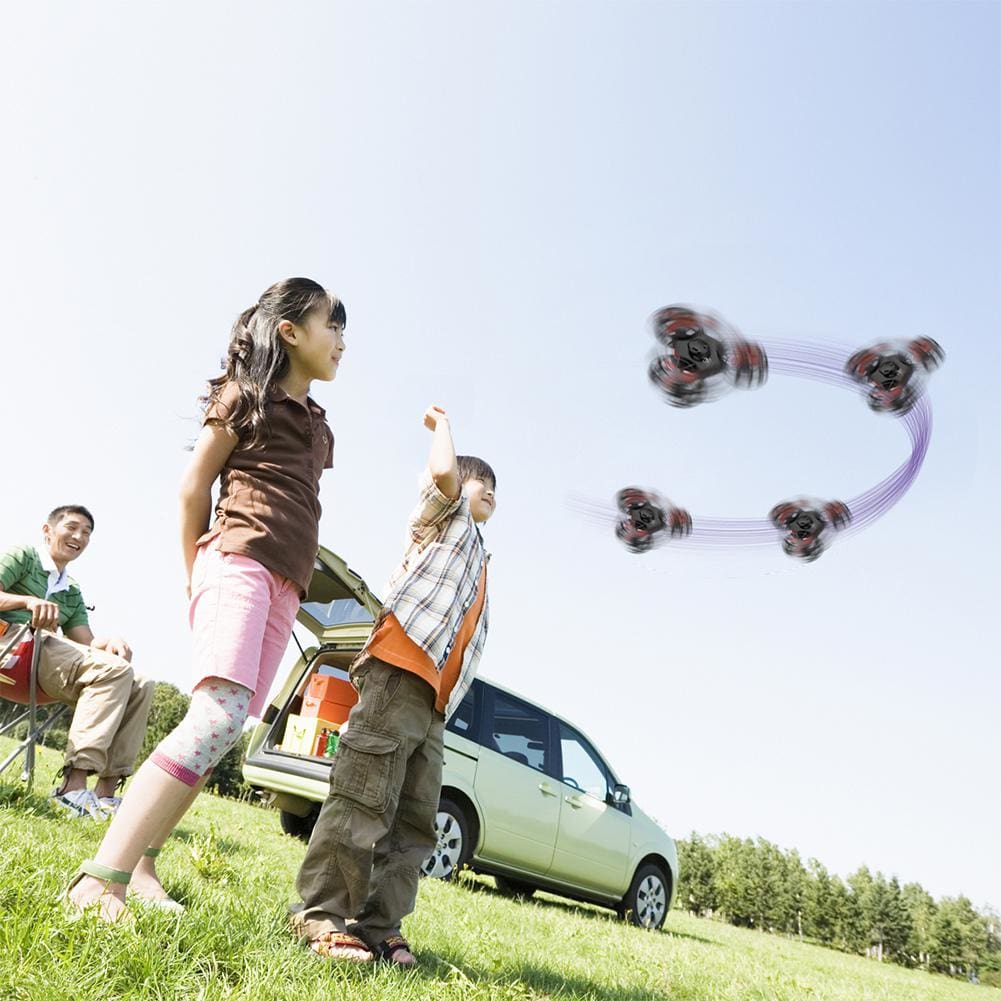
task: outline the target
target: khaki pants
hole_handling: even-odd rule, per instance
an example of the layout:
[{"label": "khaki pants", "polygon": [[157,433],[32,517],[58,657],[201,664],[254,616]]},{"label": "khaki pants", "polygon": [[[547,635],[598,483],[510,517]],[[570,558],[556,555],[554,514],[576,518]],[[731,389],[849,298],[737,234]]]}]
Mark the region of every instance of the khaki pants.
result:
[{"label": "khaki pants", "polygon": [[65,766],[106,777],[123,778],[133,773],[136,759],[142,744],[154,692],[154,682],[134,673],[129,663],[116,655],[40,631],[35,636],[42,639],[38,665],[38,678],[41,689],[51,698],[75,707],[67,739]]},{"label": "khaki pants", "polygon": [[292,910],[295,929],[312,939],[327,931],[350,931],[372,947],[399,933],[402,919],[415,908],[420,865],[435,846],[434,820],[437,812],[442,776],[444,716],[434,708],[435,695],[431,686],[414,674],[369,657],[352,667],[352,680],[361,694],[336,752],[330,778],[330,792],[320,812],[296,884],[304,904]]}]

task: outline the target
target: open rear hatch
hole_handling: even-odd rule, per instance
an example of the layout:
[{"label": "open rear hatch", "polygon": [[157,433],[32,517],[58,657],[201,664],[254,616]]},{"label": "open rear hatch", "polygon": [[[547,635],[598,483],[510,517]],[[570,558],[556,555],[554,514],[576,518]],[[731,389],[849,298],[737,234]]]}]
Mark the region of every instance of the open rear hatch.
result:
[{"label": "open rear hatch", "polygon": [[381,608],[381,601],[373,595],[362,578],[347,566],[343,559],[321,545],[318,553],[308,591],[297,616],[298,621],[312,632],[321,644],[342,643],[349,639],[360,638],[359,647],[364,643],[373,622]]},{"label": "open rear hatch", "polygon": [[297,621],[311,631],[317,642],[304,648],[271,700],[262,721],[270,729],[257,751],[246,760],[248,765],[264,766],[310,777],[324,775],[331,761],[324,753],[324,743],[336,744],[336,734],[357,696],[348,681],[347,668],[366,642],[382,603],[343,559],[324,547],[320,547],[307,594],[297,615]]}]

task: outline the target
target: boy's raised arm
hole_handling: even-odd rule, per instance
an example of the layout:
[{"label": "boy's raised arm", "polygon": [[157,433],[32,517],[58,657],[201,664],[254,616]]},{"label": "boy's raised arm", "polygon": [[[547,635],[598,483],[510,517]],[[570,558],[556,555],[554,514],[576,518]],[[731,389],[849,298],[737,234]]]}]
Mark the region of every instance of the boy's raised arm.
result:
[{"label": "boy's raised arm", "polygon": [[448,418],[443,409],[436,406],[430,406],[424,414],[424,425],[434,434],[428,464],[431,476],[436,486],[446,497],[453,500],[459,497],[461,486],[459,479],[456,455]]}]

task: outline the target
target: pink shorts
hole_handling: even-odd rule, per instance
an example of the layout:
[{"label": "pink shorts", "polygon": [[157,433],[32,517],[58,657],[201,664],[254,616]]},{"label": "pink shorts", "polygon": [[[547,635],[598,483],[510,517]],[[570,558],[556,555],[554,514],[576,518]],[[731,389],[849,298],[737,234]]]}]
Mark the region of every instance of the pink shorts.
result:
[{"label": "pink shorts", "polygon": [[189,618],[193,634],[194,672],[192,688],[207,677],[219,677],[243,686],[254,693],[248,708],[249,715],[261,717],[268,693],[290,638],[299,604],[298,585],[247,556],[219,552],[219,537],[203,543],[198,549],[192,573]]}]

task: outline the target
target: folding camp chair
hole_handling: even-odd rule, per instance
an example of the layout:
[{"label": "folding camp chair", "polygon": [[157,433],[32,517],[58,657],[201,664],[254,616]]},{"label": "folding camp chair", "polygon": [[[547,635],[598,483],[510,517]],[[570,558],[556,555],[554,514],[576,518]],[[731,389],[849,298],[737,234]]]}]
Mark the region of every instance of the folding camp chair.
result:
[{"label": "folding camp chair", "polygon": [[[36,638],[27,624],[12,626],[7,625],[5,633],[0,636],[0,698],[27,708],[0,728],[0,735],[6,734],[21,723],[27,721],[27,735],[0,765],[1,774],[19,757],[24,754],[24,767],[20,776],[30,790],[33,783],[35,764],[35,748],[54,723],[67,711],[68,707],[49,697],[38,685],[37,676],[41,637]],[[43,719],[39,719],[38,707],[54,703]]]}]

